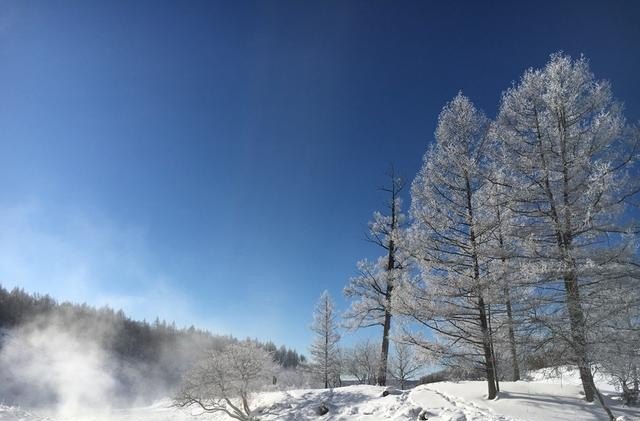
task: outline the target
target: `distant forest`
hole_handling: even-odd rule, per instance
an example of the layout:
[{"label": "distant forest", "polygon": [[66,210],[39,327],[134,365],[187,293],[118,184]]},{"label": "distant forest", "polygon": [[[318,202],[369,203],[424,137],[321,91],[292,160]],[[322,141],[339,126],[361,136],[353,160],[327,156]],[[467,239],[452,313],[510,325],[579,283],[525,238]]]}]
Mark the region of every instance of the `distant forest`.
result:
[{"label": "distant forest", "polygon": [[[0,285],[0,347],[26,331],[37,331],[49,336],[59,331],[81,343],[97,345],[107,357],[111,373],[117,383],[117,397],[125,401],[130,396],[152,399],[163,396],[179,383],[185,372],[203,352],[222,348],[229,343],[239,341],[231,335],[218,335],[195,327],[177,328],[174,322],[169,323],[159,319],[152,322],[132,320],[122,311],[106,307],[96,308],[88,305],[57,301],[48,295],[30,294],[18,288],[9,291]],[[12,376],[12,368],[4,359],[0,359],[0,374],[3,385],[0,386],[0,395],[5,402],[28,403],[20,401],[22,396],[34,396],[31,384],[25,384],[18,375]],[[294,369],[300,364],[305,362],[305,357],[295,350],[269,342],[257,342],[273,355],[274,360],[284,368]],[[46,396],[49,391],[43,389],[42,395]],[[21,393],[28,389],[32,393]]]}]

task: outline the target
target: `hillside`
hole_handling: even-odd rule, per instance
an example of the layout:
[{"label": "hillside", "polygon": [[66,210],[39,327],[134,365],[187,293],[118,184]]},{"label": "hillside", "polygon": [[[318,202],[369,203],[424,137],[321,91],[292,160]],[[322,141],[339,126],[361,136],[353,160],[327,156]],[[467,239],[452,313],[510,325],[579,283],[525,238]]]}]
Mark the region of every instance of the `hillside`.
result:
[{"label": "hillside", "polygon": [[[153,322],[133,320],[124,313],[107,307],[97,308],[88,305],[57,301],[47,295],[31,294],[17,288],[10,291],[0,286],[0,404],[38,407],[77,401],[86,405],[108,401],[112,406],[128,406],[135,402],[149,404],[154,400],[171,394],[189,368],[208,349],[218,350],[238,340],[230,335],[218,335],[195,327],[179,328],[174,324],[157,319]],[[294,350],[268,341],[259,344],[273,355],[273,360],[286,369],[295,367],[305,359]]]}]

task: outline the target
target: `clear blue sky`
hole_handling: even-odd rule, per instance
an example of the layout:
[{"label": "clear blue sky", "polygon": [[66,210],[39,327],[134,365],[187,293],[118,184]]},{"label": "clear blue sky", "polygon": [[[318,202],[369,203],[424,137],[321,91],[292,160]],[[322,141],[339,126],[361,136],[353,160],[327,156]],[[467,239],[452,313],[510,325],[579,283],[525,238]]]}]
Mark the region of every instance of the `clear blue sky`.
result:
[{"label": "clear blue sky", "polygon": [[385,199],[377,190],[391,161],[411,181],[432,136],[439,109],[461,89],[490,116],[495,114],[500,94],[530,66],[542,66],[553,51],[589,56],[595,75],[611,80],[617,97],[626,103],[626,118],[636,122],[640,117],[640,2],[488,2],[230,1],[5,1],[0,2],[0,283],[65,299],[124,308],[132,317],[175,319],[179,325],[195,324],[218,332],[269,339],[307,350],[312,306],[326,287],[344,308],[341,290],[361,257],[373,257],[377,251],[363,240],[367,221]]}]

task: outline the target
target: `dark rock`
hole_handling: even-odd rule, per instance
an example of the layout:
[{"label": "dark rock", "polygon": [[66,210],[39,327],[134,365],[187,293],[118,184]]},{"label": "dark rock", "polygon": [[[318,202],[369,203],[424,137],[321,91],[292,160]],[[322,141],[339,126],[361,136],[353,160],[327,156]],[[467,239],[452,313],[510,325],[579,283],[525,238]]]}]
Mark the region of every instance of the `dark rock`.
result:
[{"label": "dark rock", "polygon": [[382,393],[382,397],[385,397],[389,395],[398,395],[402,394],[402,391],[392,388],[386,388]]},{"label": "dark rock", "polygon": [[329,408],[323,403],[324,404],[319,405],[316,411],[318,415],[322,416],[328,413],[329,412]]}]

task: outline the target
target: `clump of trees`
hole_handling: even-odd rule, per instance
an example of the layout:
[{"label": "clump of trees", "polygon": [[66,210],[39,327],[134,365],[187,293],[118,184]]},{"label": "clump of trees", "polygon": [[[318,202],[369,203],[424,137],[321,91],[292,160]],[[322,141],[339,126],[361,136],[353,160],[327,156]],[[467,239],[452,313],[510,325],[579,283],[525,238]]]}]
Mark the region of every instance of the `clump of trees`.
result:
[{"label": "clump of trees", "polygon": [[411,206],[407,222],[400,212],[401,183],[392,176],[388,214],[376,213],[370,227],[370,239],[387,251],[377,262],[360,261],[358,275],[345,286],[345,295],[353,301],[344,322],[350,329],[381,325],[383,342],[378,375],[380,385],[386,380],[389,330],[392,316],[402,318],[402,329],[396,339],[445,367],[443,373],[471,378],[481,373],[487,383],[488,399],[498,396],[500,379],[519,380],[521,368],[568,364],[578,367],[586,401],[598,400],[612,418],[592,378],[596,368],[616,379],[628,404],[637,403],[639,394],[638,355],[640,296],[637,286],[640,275],[637,245],[640,229],[630,209],[637,208],[639,191],[640,129],[627,123],[607,81],[596,80],[585,58],[575,59],[558,52],[543,68],[527,70],[519,81],[503,93],[496,119],[490,120],[461,92],[445,105],[438,119],[434,142],[426,151],[421,169],[411,184]]},{"label": "clump of trees", "polygon": [[[391,310],[413,322],[403,332],[403,340],[412,343],[446,366],[467,367],[470,373],[481,369],[487,382],[489,399],[497,396],[502,367],[509,368],[512,379],[519,379],[519,365],[544,353],[557,356],[556,364],[573,364],[579,369],[586,400],[598,399],[613,420],[594,383],[592,372],[598,366],[617,378],[629,403],[638,398],[637,349],[640,307],[637,283],[640,275],[636,242],[639,228],[628,211],[640,191],[637,166],[640,148],[640,131],[625,122],[620,104],[614,100],[609,83],[595,79],[584,57],[576,60],[562,54],[554,54],[544,68],[527,70],[519,82],[503,94],[496,121],[491,121],[460,93],[440,113],[434,143],[425,154],[424,163],[411,188],[411,223],[400,245],[412,259],[413,278],[396,286]],[[426,337],[416,325],[436,335]],[[510,356],[499,360],[497,349]]]},{"label": "clump of trees", "polygon": [[301,365],[306,363],[306,357],[298,353],[295,349],[289,348],[283,345],[278,348],[273,342],[269,341],[264,344],[264,349],[272,355],[275,362],[284,369],[294,369]]}]

